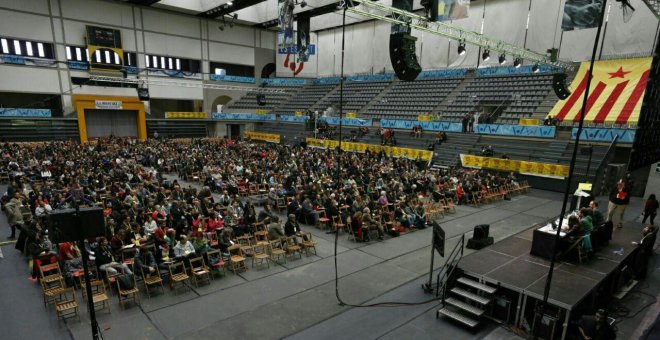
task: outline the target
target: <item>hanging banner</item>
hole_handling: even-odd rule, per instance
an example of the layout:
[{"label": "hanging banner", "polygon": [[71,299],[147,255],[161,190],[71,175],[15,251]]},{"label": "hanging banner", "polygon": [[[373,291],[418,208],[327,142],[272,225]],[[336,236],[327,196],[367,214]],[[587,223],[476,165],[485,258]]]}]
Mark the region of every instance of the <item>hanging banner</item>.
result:
[{"label": "hanging banner", "polygon": [[[585,121],[600,124],[604,122],[619,124],[637,124],[650,73],[652,58],[638,58],[634,59],[627,59],[595,61],[588,101],[588,105],[585,113]],[[550,118],[555,118],[560,121],[579,122],[583,99],[588,78],[589,62],[582,62],[580,68],[570,86],[572,93],[566,100],[559,100],[547,116]]]},{"label": "hanging banner", "polygon": [[554,164],[534,162],[487,157],[478,156],[472,155],[460,154],[462,166],[466,167],[482,169],[489,169],[506,172],[516,172],[521,174],[544,177],[563,179],[568,176],[569,168],[567,165]]},{"label": "hanging banner", "polygon": [[[341,142],[342,150],[346,151],[362,153],[366,152],[367,150],[373,153],[383,152],[388,155],[395,157],[403,157],[411,159],[418,159],[428,161],[432,159],[433,155],[433,151],[397,147],[385,146],[370,144],[347,142]],[[335,140],[324,140],[312,138],[307,138],[306,141],[308,146],[313,147],[331,149],[336,149],[339,145],[339,141]]]},{"label": "hanging banner", "polygon": [[562,30],[565,31],[577,30],[598,27],[600,16],[600,11],[602,4],[602,0],[566,0],[564,8],[564,12],[562,22]]},{"label": "hanging banner", "polygon": [[117,110],[122,110],[123,106],[122,105],[122,101],[117,101],[99,100],[95,100],[95,107],[96,109]]},{"label": "hanging banner", "polygon": [[255,140],[260,140],[268,142],[276,143],[280,143],[280,135],[278,134],[263,133],[250,131],[245,131],[244,133],[244,137],[249,138]]},{"label": "hanging banner", "polygon": [[203,112],[166,112],[165,114],[165,118],[170,119],[206,119],[207,117],[207,113]]}]

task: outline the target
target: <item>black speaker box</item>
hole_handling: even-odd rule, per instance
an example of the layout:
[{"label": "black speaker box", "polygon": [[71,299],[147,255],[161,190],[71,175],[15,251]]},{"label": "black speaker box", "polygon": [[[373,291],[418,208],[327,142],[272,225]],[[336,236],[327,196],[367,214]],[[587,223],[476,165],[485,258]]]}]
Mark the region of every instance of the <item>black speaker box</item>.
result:
[{"label": "black speaker box", "polygon": [[476,225],[474,229],[474,233],[473,237],[475,240],[479,240],[484,239],[489,237],[489,227],[491,227],[487,224],[484,224],[480,225]]},{"label": "black speaker box", "polygon": [[71,209],[53,210],[49,216],[50,225],[49,229],[53,242],[58,243],[68,241],[76,241],[82,238],[87,239],[101,236],[105,236],[105,226],[102,208],[95,207],[93,208],[80,208],[78,214],[80,225],[78,229],[78,220],[76,214],[75,209]]},{"label": "black speaker box", "polygon": [[495,242],[494,241],[493,237],[489,237],[482,239],[478,240],[474,238],[472,238],[468,239],[468,242],[466,247],[470,249],[474,249],[478,250],[490,245],[491,245]]},{"label": "black speaker box", "polygon": [[415,52],[416,48],[415,43],[418,38],[405,33],[396,33],[390,35],[390,57],[393,68],[398,78],[405,81],[411,81],[415,79],[422,70],[417,60]]},{"label": "black speaker box", "polygon": [[571,93],[566,84],[566,80],[567,76],[565,73],[558,73],[553,75],[553,88],[555,92],[555,93],[559,99],[563,100],[567,98],[571,95]]},{"label": "black speaker box", "polygon": [[146,101],[150,100],[150,96],[149,89],[147,88],[138,88],[137,90],[138,96],[140,101]]}]

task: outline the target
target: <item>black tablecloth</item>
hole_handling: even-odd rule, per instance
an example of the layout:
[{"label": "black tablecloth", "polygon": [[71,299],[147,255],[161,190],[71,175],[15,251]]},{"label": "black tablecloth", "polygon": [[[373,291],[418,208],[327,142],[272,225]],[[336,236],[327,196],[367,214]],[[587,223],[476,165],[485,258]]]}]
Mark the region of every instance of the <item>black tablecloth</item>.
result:
[{"label": "black tablecloth", "polygon": [[[555,248],[555,234],[545,232],[535,229],[533,233],[532,247],[530,253],[530,254],[550,260],[551,260],[553,252]],[[562,249],[558,249],[559,252]]]}]

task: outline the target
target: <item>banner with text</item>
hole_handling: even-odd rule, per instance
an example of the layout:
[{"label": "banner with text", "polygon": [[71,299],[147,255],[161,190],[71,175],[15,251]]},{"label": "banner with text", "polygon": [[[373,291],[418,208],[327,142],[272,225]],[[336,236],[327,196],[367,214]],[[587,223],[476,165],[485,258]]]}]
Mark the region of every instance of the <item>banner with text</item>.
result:
[{"label": "banner with text", "polygon": [[[345,151],[363,153],[367,151],[374,153],[384,152],[386,154],[395,157],[405,157],[411,159],[420,159],[426,161],[432,160],[433,152],[426,150],[414,149],[398,147],[384,146],[379,145],[349,142],[341,142],[341,149]],[[324,140],[312,138],[307,138],[306,141],[308,146],[312,147],[334,149],[339,146],[339,141],[335,140]]]},{"label": "banner with text", "polygon": [[279,118],[280,121],[285,122],[290,122],[303,123],[310,118],[307,116],[286,115],[280,115]]},{"label": "banner with text", "polygon": [[385,128],[400,129],[412,129],[416,125],[421,125],[423,130],[428,131],[462,132],[462,123],[444,122],[423,122],[408,120],[399,120],[381,119],[381,127]]},{"label": "banner with text", "polygon": [[221,113],[215,112],[211,114],[211,118],[217,120],[241,120],[264,121],[275,121],[276,119],[275,115],[271,114],[262,114],[240,113]]},{"label": "banner with text", "polygon": [[263,133],[250,131],[245,131],[244,133],[244,137],[256,140],[260,140],[268,142],[276,143],[280,143],[280,135],[278,134]]},{"label": "banner with text", "polygon": [[204,112],[166,112],[165,114],[165,118],[172,119],[206,119],[208,115]]},{"label": "banner with text", "polygon": [[[635,139],[636,130],[632,129],[601,128],[583,128],[580,138],[581,141],[596,141],[609,142],[613,141],[616,135],[620,136],[617,141],[619,143],[633,143]],[[577,135],[577,128],[572,128],[572,134],[571,139],[575,139]]]},{"label": "banner with text", "polygon": [[[345,118],[342,118],[342,125],[349,126],[368,127],[372,127],[372,119]],[[327,122],[330,125],[339,125],[340,119],[336,117],[322,117],[318,120]]]},{"label": "banner with text", "polygon": [[554,164],[534,162],[478,156],[472,155],[460,154],[461,162],[464,167],[483,169],[489,169],[501,171],[511,171],[527,175],[537,176],[562,179],[568,176],[569,168],[567,165]]},{"label": "banner with text", "polygon": [[0,108],[0,117],[28,117],[47,118],[52,116],[51,109],[41,109],[19,108]]},{"label": "banner with text", "polygon": [[500,135],[509,136],[543,138],[554,138],[556,130],[556,126],[539,126],[517,125],[489,124],[477,124],[475,132],[479,134]]}]

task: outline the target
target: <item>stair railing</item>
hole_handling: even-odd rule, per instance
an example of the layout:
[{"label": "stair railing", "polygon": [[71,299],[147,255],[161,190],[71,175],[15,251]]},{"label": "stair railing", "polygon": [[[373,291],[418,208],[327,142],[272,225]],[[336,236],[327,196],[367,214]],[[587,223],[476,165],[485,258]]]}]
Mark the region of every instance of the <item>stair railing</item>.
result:
[{"label": "stair railing", "polygon": [[444,306],[446,295],[447,283],[457,267],[458,263],[462,257],[464,248],[465,238],[465,234],[462,234],[458,243],[454,247],[447,258],[447,260],[441,269],[437,276],[436,283],[436,297],[442,298],[442,303]]}]

